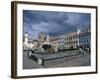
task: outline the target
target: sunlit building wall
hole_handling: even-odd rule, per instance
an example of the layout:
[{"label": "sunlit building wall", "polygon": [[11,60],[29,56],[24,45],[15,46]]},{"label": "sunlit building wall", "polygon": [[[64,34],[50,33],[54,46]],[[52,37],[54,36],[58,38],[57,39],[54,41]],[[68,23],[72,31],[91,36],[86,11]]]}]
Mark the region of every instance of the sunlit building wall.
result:
[{"label": "sunlit building wall", "polygon": [[64,45],[66,49],[75,48],[82,47],[87,48],[91,48],[91,32],[90,27],[86,27],[86,28],[78,30],[75,32],[66,33],[64,37],[64,44],[66,45]]},{"label": "sunlit building wall", "polygon": [[77,48],[78,44],[78,37],[77,32],[71,32],[66,34],[65,33],[64,39],[65,49],[73,48]]}]

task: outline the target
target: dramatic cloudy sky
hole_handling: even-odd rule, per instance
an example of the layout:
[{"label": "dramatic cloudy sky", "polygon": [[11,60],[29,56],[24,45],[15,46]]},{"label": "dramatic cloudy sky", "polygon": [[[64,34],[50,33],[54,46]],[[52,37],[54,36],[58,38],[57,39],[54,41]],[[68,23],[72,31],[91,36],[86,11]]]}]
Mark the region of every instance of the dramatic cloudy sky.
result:
[{"label": "dramatic cloudy sky", "polygon": [[50,35],[59,35],[69,32],[76,31],[77,29],[78,28],[85,27],[85,25],[89,25],[90,24],[91,16],[90,14],[85,13],[81,13],[65,12],[59,12],[43,11],[35,11],[27,10],[23,10],[23,21],[24,33],[27,32],[28,32],[29,36],[29,38],[33,39],[37,38],[37,36],[39,32],[43,32]]}]

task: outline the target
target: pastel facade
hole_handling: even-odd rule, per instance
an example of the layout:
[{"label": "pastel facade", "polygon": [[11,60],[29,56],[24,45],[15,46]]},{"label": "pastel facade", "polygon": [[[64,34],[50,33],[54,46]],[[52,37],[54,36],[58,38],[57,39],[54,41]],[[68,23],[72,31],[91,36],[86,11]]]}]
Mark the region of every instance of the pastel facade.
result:
[{"label": "pastel facade", "polygon": [[91,34],[90,27],[89,27],[85,29],[80,32],[79,37],[79,46],[85,48],[91,48]]},{"label": "pastel facade", "polygon": [[65,49],[76,48],[77,48],[78,44],[78,36],[77,32],[73,32],[65,34],[64,38],[65,48]]},{"label": "pastel facade", "polygon": [[76,49],[80,47],[87,48],[91,48],[91,31],[90,27],[87,27],[83,29],[79,29],[75,32],[66,33],[62,35],[56,36],[52,36],[44,34],[46,33],[40,32],[38,35],[38,40],[34,40],[30,41],[28,37],[28,33],[25,33],[24,38],[24,47],[27,48],[32,48],[37,49],[43,45],[44,44],[51,44],[53,48],[55,51],[55,52],[59,50],[60,48],[60,50],[63,49]]},{"label": "pastel facade", "polygon": [[66,49],[75,48],[82,47],[87,48],[91,48],[91,34],[90,27],[88,27],[84,29],[77,30],[77,32],[72,32],[65,34],[64,38],[65,40],[64,39],[65,47]]}]

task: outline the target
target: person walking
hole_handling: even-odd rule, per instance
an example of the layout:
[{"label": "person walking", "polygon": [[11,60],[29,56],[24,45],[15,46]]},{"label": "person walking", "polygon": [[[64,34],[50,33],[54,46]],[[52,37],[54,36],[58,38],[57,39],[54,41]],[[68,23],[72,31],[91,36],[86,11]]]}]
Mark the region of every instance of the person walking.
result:
[{"label": "person walking", "polygon": [[85,51],[80,47],[79,49],[80,53],[84,56],[85,55]]}]

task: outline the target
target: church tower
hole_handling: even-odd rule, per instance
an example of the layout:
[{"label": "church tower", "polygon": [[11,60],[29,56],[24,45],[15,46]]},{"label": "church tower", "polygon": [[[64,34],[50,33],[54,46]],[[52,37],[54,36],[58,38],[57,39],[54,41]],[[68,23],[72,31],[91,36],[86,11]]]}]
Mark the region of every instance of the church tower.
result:
[{"label": "church tower", "polygon": [[24,46],[27,47],[28,45],[28,40],[29,42],[28,38],[28,34],[29,33],[25,32],[24,37]]}]

